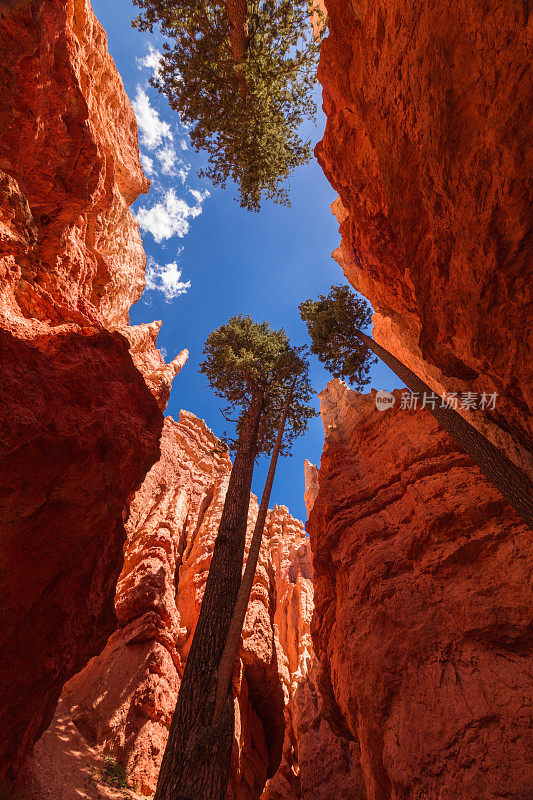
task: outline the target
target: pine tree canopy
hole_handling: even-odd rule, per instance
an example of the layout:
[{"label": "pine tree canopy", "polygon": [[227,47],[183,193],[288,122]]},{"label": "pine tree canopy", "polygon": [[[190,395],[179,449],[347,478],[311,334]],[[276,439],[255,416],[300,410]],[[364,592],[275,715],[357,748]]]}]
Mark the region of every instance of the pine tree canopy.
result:
[{"label": "pine tree canopy", "polygon": [[[188,125],[191,142],[196,151],[205,150],[208,154],[208,166],[200,172],[215,184],[224,187],[228,179],[233,179],[239,188],[241,206],[257,212],[264,198],[289,205],[288,193],[282,184],[296,167],[311,159],[311,144],[299,138],[298,129],[305,118],[314,118],[316,107],[312,97],[320,45],[314,40],[310,22],[310,5],[308,0],[247,0],[188,0],[133,0],[143,11],[132,24],[142,30],[151,30],[157,24],[166,38],[160,71],[152,81],[153,85],[167,96],[171,108],[178,112],[183,123]],[[242,12],[242,21],[231,19],[227,11],[236,7]],[[324,14],[316,8],[315,19],[324,20]]]},{"label": "pine tree canopy", "polygon": [[319,295],[317,300],[307,300],[299,305],[301,318],[306,323],[311,341],[311,352],[316,355],[334,377],[345,379],[360,390],[371,381],[368,375],[372,364],[376,362],[370,351],[357,337],[357,331],[365,329],[371,322],[372,313],[370,307],[364,298],[358,297],[346,286],[331,286],[328,295]]},{"label": "pine tree canopy", "polygon": [[[257,453],[269,454],[273,447],[287,391],[294,386],[284,439],[282,454],[287,455],[294,439],[306,431],[309,419],[318,415],[308,403],[313,393],[308,374],[308,364],[303,348],[291,347],[286,331],[272,329],[268,322],[256,323],[248,316],[235,316],[208,336],[204,349],[205,360],[200,364],[200,372],[206,375],[216,395],[225,399],[227,403],[225,413],[238,414],[237,427],[237,437],[254,393],[261,392],[264,399]],[[231,447],[235,449],[236,440],[228,440]]]}]

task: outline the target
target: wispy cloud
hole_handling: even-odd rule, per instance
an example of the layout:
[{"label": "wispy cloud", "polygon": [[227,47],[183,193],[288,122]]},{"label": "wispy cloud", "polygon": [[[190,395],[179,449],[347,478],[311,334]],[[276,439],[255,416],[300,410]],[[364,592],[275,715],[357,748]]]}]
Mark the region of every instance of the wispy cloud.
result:
[{"label": "wispy cloud", "polygon": [[152,158],[146,154],[142,153],[141,152],[140,157],[141,164],[144,171],[148,176],[152,175],[154,171],[154,162]]},{"label": "wispy cloud", "polygon": [[157,244],[174,236],[182,238],[188,233],[190,225],[189,220],[198,216],[202,213],[202,204],[209,195],[207,191],[202,193],[192,189],[191,193],[196,201],[196,205],[189,205],[184,199],[178,198],[173,188],[169,189],[165,194],[162,202],[158,202],[150,208],[142,207],[137,212],[137,217],[141,230],[151,233]]},{"label": "wispy cloud", "polygon": [[159,113],[151,106],[149,96],[139,84],[136,88],[136,96],[132,104],[137,120],[138,125],[141,135],[141,144],[149,150],[152,150],[163,145],[165,140],[169,141],[173,141],[173,136],[170,125],[165,121],[160,119]]},{"label": "wispy cloud", "polygon": [[149,50],[146,56],[142,58],[136,58],[136,60],[139,70],[146,68],[151,70],[154,77],[157,77],[160,68],[162,57],[162,53],[149,44]]},{"label": "wispy cloud", "polygon": [[[132,104],[135,112],[140,133],[140,138],[142,146],[153,153],[153,157],[142,153],[141,160],[143,168],[147,175],[152,176],[157,174],[154,161],[154,157],[159,163],[162,174],[169,177],[179,177],[184,184],[191,167],[178,156],[174,142],[174,137],[170,124],[161,119],[157,110],[151,106],[149,95],[141,86],[137,84],[136,96]],[[182,139],[179,144],[182,151],[187,149],[187,143]]]},{"label": "wispy cloud", "polygon": [[165,146],[156,151],[156,155],[160,163],[163,174],[170,176],[176,175],[175,168],[177,160],[177,154],[172,144],[166,144]]},{"label": "wispy cloud", "polygon": [[182,161],[180,161],[180,166],[175,174],[180,177],[182,183],[185,183],[189,173],[190,169],[190,165],[186,164]]},{"label": "wispy cloud", "polygon": [[202,191],[191,189],[190,193],[194,198],[200,206],[201,206],[206,199],[210,197],[210,192],[207,190]]},{"label": "wispy cloud", "polygon": [[[165,103],[158,104],[160,112],[153,106],[155,93],[149,85],[147,71],[154,77],[158,76],[162,54],[150,45],[145,57],[136,59],[141,75],[132,104],[138,123],[140,143],[142,147],[141,162],[145,172],[152,180],[152,189],[148,198],[138,205],[136,215],[143,237],[149,234],[164,249],[166,241],[174,237],[183,238],[189,233],[191,221],[202,213],[204,203],[209,196],[209,192],[189,188],[188,181],[191,166],[188,162],[188,145],[187,126],[167,113]],[[188,291],[191,282],[182,280],[182,273],[178,265],[178,260],[161,264],[149,254],[146,271],[146,290],[143,300],[149,306],[155,299],[154,292],[161,292],[168,303]],[[155,255],[162,261],[165,257]]]},{"label": "wispy cloud", "polygon": [[179,296],[187,292],[190,287],[190,281],[185,282],[181,280],[182,273],[175,261],[165,265],[160,265],[149,255],[146,272],[146,289],[162,292],[167,302],[169,302]]}]

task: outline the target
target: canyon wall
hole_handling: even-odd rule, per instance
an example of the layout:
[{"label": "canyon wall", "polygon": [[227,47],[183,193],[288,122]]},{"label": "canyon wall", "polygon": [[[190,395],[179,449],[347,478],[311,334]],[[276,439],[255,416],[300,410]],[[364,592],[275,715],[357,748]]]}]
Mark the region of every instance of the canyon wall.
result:
[{"label": "canyon wall", "polygon": [[275,627],[280,646],[280,676],[283,683],[285,696],[285,735],[281,765],[274,777],[269,780],[262,796],[263,800],[366,800],[358,745],[334,733],[324,714],[323,699],[318,686],[319,667],[311,639],[311,623],[314,607],[313,574],[309,539],[304,537],[301,523],[295,521],[283,507],[277,507],[269,519],[267,531],[276,587]]},{"label": "canyon wall", "polygon": [[531,532],[426,410],[402,410],[399,390],[394,407],[382,413],[375,408],[375,392],[367,396],[349,390],[341,381],[331,381],[320,397],[326,440],[318,477],[319,487],[308,522],[315,578],[315,610],[312,626],[313,639],[322,670],[319,681],[330,716],[344,723],[346,736],[359,744],[368,800],[491,800],[502,797],[524,800],[533,792],[531,692],[531,577],[532,565]]},{"label": "canyon wall", "polygon": [[370,300],[375,310],[374,337],[437,391],[498,393],[496,409],[460,411],[525,470],[532,474],[532,314],[531,159],[529,144],[532,135],[531,48],[532,13],[526,2],[473,0],[467,3],[420,3],[413,0],[326,0],[330,32],[322,46],[319,73],[327,122],[324,138],[315,153],[339,198],[333,205],[343,238],[334,255],[351,284]]},{"label": "canyon wall", "polygon": [[[183,670],[197,621],[232,465],[222,445],[200,419],[181,411],[179,423],[167,417],[161,442],[162,455],[133,499],[128,522],[124,566],[118,582],[115,604],[119,626],[100,655],[66,685],[62,703],[70,709],[73,721],[88,742],[115,756],[125,769],[131,781],[143,795],[154,791]],[[273,576],[263,547],[247,617],[239,661],[234,678],[236,729],[229,797],[258,798],[269,771],[275,771],[280,758],[283,735],[283,696],[279,679],[273,628],[274,589]],[[248,533],[250,539],[258,508],[255,499],[251,505]]]},{"label": "canyon wall", "polygon": [[107,51],[106,37],[86,0],[13,0],[3,4],[0,19],[0,336],[0,550],[2,601],[0,624],[0,682],[3,702],[0,711],[0,775],[14,776],[37,736],[49,725],[63,684],[102,648],[116,625],[113,602],[125,535],[123,517],[127,502],[159,455],[159,442],[170,381],[186,358],[166,366],[156,348],[157,324],[128,328],[128,309],[142,295],[145,259],[137,225],[128,207],[149,186],[139,164],[136,122],[120,78]]},{"label": "canyon wall", "polygon": [[[319,71],[327,125],[316,155],[339,198],[331,206],[340,224],[341,244],[333,254],[350,282],[375,307],[373,337],[438,392],[497,394],[495,408],[457,409],[526,472],[532,475],[532,315],[531,158],[531,13],[527,3],[477,0],[468,4],[406,0],[326,0],[330,33],[322,46]],[[369,800],[488,800],[502,797],[524,800],[533,794],[531,695],[531,540],[529,531],[427,411],[401,410],[399,392],[393,410],[378,413],[373,400],[332,381],[321,397],[326,442],[319,473],[307,466],[309,503],[314,504],[308,523],[315,576],[315,610],[312,627],[325,713],[335,728],[361,747],[361,762]]]},{"label": "canyon wall", "polygon": [[[34,748],[25,782],[31,798],[54,796],[54,800],[73,800],[80,787],[92,797],[86,780],[99,769],[87,770],[86,762],[94,762],[95,753],[111,755],[124,768],[130,782],[142,796],[154,790],[181,679],[197,621],[231,468],[227,451],[201,420],[182,410],[179,421],[166,418],[161,443],[161,455],[131,502],[123,568],[118,582],[115,603],[118,625],[102,652],[66,684],[54,722]],[[228,800],[258,800],[268,779],[262,800],[362,800],[358,746],[337,737],[321,717],[321,702],[316,682],[318,668],[311,641],[310,624],[313,607],[313,590],[309,543],[301,523],[292,518],[286,508],[278,506],[269,512],[233,682],[236,724]],[[252,497],[248,529],[248,545],[259,506]],[[73,764],[67,763],[65,754],[74,749],[83,755]]]}]

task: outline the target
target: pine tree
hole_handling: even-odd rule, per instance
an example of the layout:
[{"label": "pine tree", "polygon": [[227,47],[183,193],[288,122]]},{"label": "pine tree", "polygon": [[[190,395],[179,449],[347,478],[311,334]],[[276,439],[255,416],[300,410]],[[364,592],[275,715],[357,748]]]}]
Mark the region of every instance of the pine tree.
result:
[{"label": "pine tree", "polygon": [[[194,149],[208,152],[208,166],[199,174],[207,176],[215,185],[225,186],[228,179],[233,179],[238,186],[241,206],[258,212],[263,198],[289,205],[288,193],[281,185],[296,167],[311,159],[311,142],[301,140],[298,130],[304,119],[315,117],[316,107],[312,96],[320,46],[311,33],[309,0],[166,0],[133,0],[143,10],[133,25],[143,30],[151,30],[157,24],[166,38],[160,72],[152,81],[154,86],[167,96],[171,108],[178,112],[183,123],[190,126],[189,135]],[[315,17],[324,15],[316,8]]]},{"label": "pine tree", "polygon": [[[224,800],[229,775],[234,725],[233,697],[229,686],[222,700],[222,709],[214,715],[220,661],[224,651],[241,581],[252,476],[255,457],[273,451],[279,438],[280,423],[285,415],[288,424],[284,439],[278,450],[287,455],[294,438],[306,431],[308,420],[316,414],[308,404],[312,393],[307,374],[307,364],[299,350],[291,347],[285,331],[272,330],[268,323],[257,324],[249,317],[237,316],[210,334],[206,342],[201,372],[206,375],[215,394],[227,400],[227,413],[240,409],[236,430],[236,438],[230,442],[235,458],[212,558],[199,618],[187,660],[160,773],[154,800]],[[291,399],[285,410],[287,395]]]},{"label": "pine tree", "polygon": [[[365,300],[353,294],[347,286],[332,286],[328,295],[320,295],[316,301],[308,300],[299,306],[302,319],[307,325],[312,344],[311,350],[335,377],[344,378],[360,387],[369,382],[370,351],[377,356],[414,392],[421,396],[430,397],[433,393],[429,386],[392,354],[359,329],[369,324],[371,320],[371,311]],[[533,528],[533,488],[527,476],[450,405],[437,402],[426,407],[487,478],[501,493],[528,525]]]},{"label": "pine tree", "polygon": [[369,371],[376,359],[372,359],[370,350],[359,341],[358,336],[359,331],[369,326],[372,318],[372,312],[364,298],[356,296],[347,286],[331,286],[329,295],[320,295],[316,301],[308,300],[300,304],[299,309],[302,320],[306,323],[311,341],[311,352],[316,355],[334,377],[345,379],[360,390],[370,382]]}]

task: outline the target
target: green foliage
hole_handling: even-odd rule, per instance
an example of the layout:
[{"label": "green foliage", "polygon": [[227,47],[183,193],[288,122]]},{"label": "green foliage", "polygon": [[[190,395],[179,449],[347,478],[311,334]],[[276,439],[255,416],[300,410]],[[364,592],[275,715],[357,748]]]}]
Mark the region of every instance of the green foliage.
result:
[{"label": "green foliage", "polygon": [[106,784],[115,788],[122,789],[122,788],[126,789],[130,788],[126,772],[117,762],[113,757],[106,755],[103,759],[104,764],[101,775],[101,781]]},{"label": "green foliage", "polygon": [[331,286],[328,295],[320,295],[316,301],[308,300],[299,305],[301,318],[306,323],[311,340],[311,352],[317,355],[334,377],[342,378],[361,389],[371,381],[368,376],[371,364],[376,363],[370,351],[357,337],[357,331],[364,329],[371,323],[371,309],[364,299],[356,296],[347,286]]},{"label": "green foliage", "polygon": [[[284,330],[273,330],[267,322],[257,324],[248,316],[239,315],[234,317],[208,336],[203,352],[206,357],[200,366],[200,372],[206,375],[216,395],[227,400],[226,414],[238,414],[237,425],[237,439],[241,430],[245,415],[254,394],[261,393],[263,397],[263,410],[259,434],[257,454],[271,452],[275,441],[278,426],[288,388],[294,384],[293,395],[287,422],[282,454],[288,455],[293,440],[306,431],[309,420],[317,415],[315,411],[309,404],[313,392],[308,375],[308,364],[303,348],[292,347]],[[230,446],[235,449],[236,439],[227,439]]]},{"label": "green foliage", "polygon": [[230,39],[230,22],[224,0],[133,0],[143,11],[132,24],[142,30],[152,30],[157,23],[166,37],[160,74],[151,83],[167,97],[170,105],[190,127],[189,134],[194,149],[208,152],[208,166],[200,173],[222,188],[231,177],[239,188],[241,206],[258,212],[263,198],[289,205],[288,193],[281,185],[296,167],[309,161],[311,156],[310,142],[299,138],[298,129],[305,118],[314,118],[316,107],[312,97],[320,46],[313,38],[309,22],[310,6],[307,0],[248,0],[247,34],[244,60],[236,65]]}]

